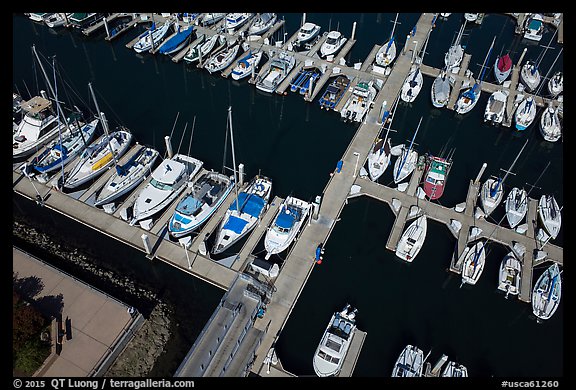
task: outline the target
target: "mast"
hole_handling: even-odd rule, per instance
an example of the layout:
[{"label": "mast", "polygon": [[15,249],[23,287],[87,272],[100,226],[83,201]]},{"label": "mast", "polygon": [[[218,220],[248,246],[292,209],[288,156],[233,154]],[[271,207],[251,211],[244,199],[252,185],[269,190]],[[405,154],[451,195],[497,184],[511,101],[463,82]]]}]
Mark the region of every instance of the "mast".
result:
[{"label": "mast", "polygon": [[238,181],[236,173],[236,164],[234,148],[233,134],[232,123],[232,111],[231,113],[232,108],[233,107],[229,106],[228,111],[228,120],[232,151],[233,167],[234,179],[235,183],[236,201],[235,199],[236,204],[236,208],[239,213],[242,214],[242,212],[239,207],[238,192],[238,184],[237,186]]},{"label": "mast", "polygon": [[100,110],[91,84],[89,81],[88,85],[92,96],[93,97],[96,108],[101,121],[102,121],[103,127],[106,135],[108,146],[112,155],[112,156],[116,170],[118,171],[118,168],[116,156],[110,142],[110,138],[107,120],[106,119],[103,113]]},{"label": "mast", "polygon": [[479,84],[481,84],[483,80],[487,67],[485,66],[487,62],[491,55],[496,37],[495,35],[486,57],[482,66],[482,72],[480,78]]},{"label": "mast", "polygon": [[422,116],[420,120],[420,121],[411,141],[410,145],[398,170],[396,174],[396,176],[400,173],[405,163],[405,162],[409,155],[412,149],[413,143],[419,128],[422,120]]}]

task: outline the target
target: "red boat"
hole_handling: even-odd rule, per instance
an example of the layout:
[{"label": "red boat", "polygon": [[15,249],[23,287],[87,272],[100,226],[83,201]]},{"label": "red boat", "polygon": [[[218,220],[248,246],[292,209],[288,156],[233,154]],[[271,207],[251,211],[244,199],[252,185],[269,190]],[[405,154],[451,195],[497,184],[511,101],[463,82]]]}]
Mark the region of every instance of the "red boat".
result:
[{"label": "red boat", "polygon": [[451,158],[444,158],[433,156],[428,156],[423,188],[426,195],[430,200],[434,200],[438,199],[442,196],[447,178],[452,162]]}]

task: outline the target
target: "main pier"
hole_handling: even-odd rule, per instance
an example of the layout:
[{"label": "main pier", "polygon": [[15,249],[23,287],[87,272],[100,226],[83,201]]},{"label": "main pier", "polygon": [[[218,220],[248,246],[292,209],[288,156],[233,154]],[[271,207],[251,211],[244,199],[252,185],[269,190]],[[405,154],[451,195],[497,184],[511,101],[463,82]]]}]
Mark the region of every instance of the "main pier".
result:
[{"label": "main pier", "polygon": [[[227,259],[213,260],[204,249],[205,240],[217,227],[234,198],[233,191],[214,215],[187,244],[168,240],[166,224],[181,196],[159,215],[148,228],[129,225],[127,216],[136,196],[151,178],[145,181],[115,209],[108,213],[93,206],[93,195],[111,174],[112,169],[86,189],[73,194],[63,194],[48,183],[33,182],[16,168],[13,172],[13,191],[143,252],[153,261],[159,260],[227,291],[221,303],[176,374],[224,375],[243,376],[250,371],[261,376],[293,376],[281,368],[281,363],[270,366],[269,354],[288,319],[315,265],[315,250],[320,243],[326,245],[344,207],[350,198],[364,195],[388,203],[395,215],[395,222],[385,247],[390,250],[395,250],[405,225],[414,215],[415,208],[429,217],[446,225],[457,240],[457,251],[447,265],[450,272],[461,273],[461,255],[471,239],[486,238],[506,246],[520,243],[526,247],[519,300],[530,302],[533,268],[548,260],[563,264],[563,249],[548,243],[545,249],[548,256],[534,260],[533,254],[539,247],[534,237],[534,226],[529,224],[525,235],[476,217],[474,211],[478,197],[479,183],[471,180],[464,207],[448,208],[416,196],[423,172],[419,169],[415,170],[405,191],[379,184],[359,176],[359,172],[382,128],[381,118],[384,108],[389,109],[400,93],[402,86],[412,67],[415,56],[422,49],[435,20],[435,14],[423,13],[420,17],[411,40],[417,43],[413,47],[400,50],[390,72],[386,74],[372,64],[374,55],[380,46],[375,46],[366,60],[360,66],[348,67],[342,60],[354,44],[354,27],[347,43],[332,61],[323,60],[316,54],[325,35],[307,52],[293,53],[297,61],[295,68],[276,92],[284,94],[293,75],[304,66],[317,66],[324,74],[317,80],[315,88],[305,99],[311,102],[332,75],[347,74],[353,86],[357,79],[379,80],[381,86],[367,114],[341,158],[341,170],[335,170],[315,203],[315,210],[287,254],[277,277],[271,279],[252,270],[250,265],[256,257],[253,253],[275,215],[283,199],[279,197],[272,199],[258,226],[249,236],[238,254]],[[366,335],[358,332],[357,343],[347,358],[342,376],[351,376]],[[259,41],[247,42],[252,47],[275,53],[289,49],[293,36],[279,47]],[[460,73],[453,76],[458,84],[466,81],[465,71],[471,58],[467,55]],[[536,220],[537,201],[530,199],[527,221]],[[421,64],[422,73],[434,77],[440,71]],[[222,33],[216,29],[197,26],[198,31],[208,34]],[[481,229],[480,235],[471,238],[469,233],[472,226]],[[189,371],[198,369],[200,360],[207,362],[201,371]],[[483,82],[483,90],[497,87]],[[338,110],[352,92],[350,87]],[[284,21],[278,21],[274,28],[279,29]],[[259,75],[264,74],[266,65],[261,66]],[[458,221],[461,228],[454,228],[454,221]],[[260,317],[260,308],[266,312]],[[232,325],[222,328],[224,322]],[[234,342],[241,346],[233,349]],[[238,358],[228,359],[227,354]],[[128,159],[132,149],[123,159]],[[230,39],[237,37],[225,34]]]}]

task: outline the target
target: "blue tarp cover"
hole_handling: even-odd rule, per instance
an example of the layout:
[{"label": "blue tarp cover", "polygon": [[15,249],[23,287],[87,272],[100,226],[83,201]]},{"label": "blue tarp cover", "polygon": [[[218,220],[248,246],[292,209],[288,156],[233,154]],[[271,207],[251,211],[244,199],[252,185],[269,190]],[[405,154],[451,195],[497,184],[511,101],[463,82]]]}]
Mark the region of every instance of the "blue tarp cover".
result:
[{"label": "blue tarp cover", "polygon": [[226,223],[223,227],[223,229],[227,229],[232,231],[237,234],[240,234],[248,222],[245,220],[231,215]]},{"label": "blue tarp cover", "polygon": [[284,229],[291,229],[297,219],[299,219],[299,210],[292,208],[288,207],[288,208],[283,207],[276,221],[276,225]]},{"label": "blue tarp cover", "polygon": [[238,196],[238,202],[233,201],[229,209],[235,211],[238,203],[241,212],[246,213],[256,218],[259,218],[261,212],[265,205],[265,200],[257,195],[253,194],[248,194],[245,192],[241,192]]}]

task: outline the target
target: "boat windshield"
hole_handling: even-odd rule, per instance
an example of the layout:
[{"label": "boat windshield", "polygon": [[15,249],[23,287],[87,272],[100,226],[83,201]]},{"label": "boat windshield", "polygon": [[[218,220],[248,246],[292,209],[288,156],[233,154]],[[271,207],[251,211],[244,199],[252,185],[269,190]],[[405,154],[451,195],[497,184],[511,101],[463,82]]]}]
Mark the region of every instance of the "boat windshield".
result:
[{"label": "boat windshield", "polygon": [[150,182],[151,185],[156,188],[162,191],[170,191],[172,190],[172,186],[169,184],[163,183],[152,178]]}]

